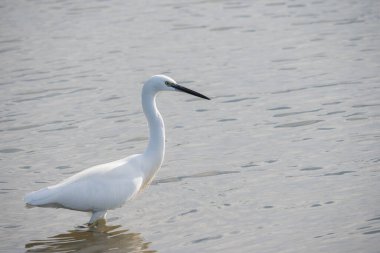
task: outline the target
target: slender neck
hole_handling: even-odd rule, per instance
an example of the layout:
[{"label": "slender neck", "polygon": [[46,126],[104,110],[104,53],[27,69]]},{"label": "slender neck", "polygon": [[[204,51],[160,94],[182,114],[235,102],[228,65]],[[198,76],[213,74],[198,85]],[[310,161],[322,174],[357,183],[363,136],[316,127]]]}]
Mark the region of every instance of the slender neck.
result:
[{"label": "slender neck", "polygon": [[148,181],[153,177],[156,171],[160,168],[164,158],[165,146],[165,132],[164,123],[162,118],[156,106],[156,101],[157,92],[153,91],[149,89],[144,85],[142,95],[142,105],[144,113],[148,122],[149,130],[149,142],[147,147],[143,155],[143,169]]}]

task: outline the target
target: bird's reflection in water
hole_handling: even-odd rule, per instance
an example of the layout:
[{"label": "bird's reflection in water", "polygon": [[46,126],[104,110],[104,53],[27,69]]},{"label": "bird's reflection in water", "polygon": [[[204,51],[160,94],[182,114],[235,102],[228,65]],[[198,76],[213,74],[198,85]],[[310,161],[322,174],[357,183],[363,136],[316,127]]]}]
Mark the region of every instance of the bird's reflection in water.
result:
[{"label": "bird's reflection in water", "polygon": [[122,225],[107,226],[105,222],[101,222],[95,227],[88,228],[83,227],[50,237],[43,240],[32,240],[25,245],[26,253],[37,252],[105,252],[109,251],[116,252],[139,252],[152,253],[157,251],[148,249],[150,242],[145,242],[139,233],[132,233],[125,229],[120,229]]}]

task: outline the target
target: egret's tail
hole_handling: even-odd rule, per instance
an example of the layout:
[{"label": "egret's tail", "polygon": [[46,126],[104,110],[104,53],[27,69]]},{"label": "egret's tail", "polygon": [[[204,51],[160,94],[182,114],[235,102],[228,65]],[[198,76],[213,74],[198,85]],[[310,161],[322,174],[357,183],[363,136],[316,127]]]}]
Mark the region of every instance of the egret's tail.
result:
[{"label": "egret's tail", "polygon": [[25,195],[24,200],[27,205],[36,206],[49,206],[49,205],[54,203],[54,198],[56,194],[55,193],[55,189],[54,189],[50,187],[46,187],[37,191],[32,192]]}]

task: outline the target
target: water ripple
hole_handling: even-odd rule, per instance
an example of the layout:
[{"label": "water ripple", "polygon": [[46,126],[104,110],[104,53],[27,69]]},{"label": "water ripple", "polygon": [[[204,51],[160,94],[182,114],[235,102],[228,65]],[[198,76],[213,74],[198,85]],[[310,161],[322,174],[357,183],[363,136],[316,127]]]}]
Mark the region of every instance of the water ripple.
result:
[{"label": "water ripple", "polygon": [[297,127],[309,125],[318,123],[324,121],[322,120],[305,120],[307,121],[302,121],[290,123],[279,125],[275,126],[275,128],[284,128]]},{"label": "water ripple", "polygon": [[326,176],[337,176],[346,174],[351,173],[353,173],[357,171],[339,171],[341,172],[331,173],[327,173],[323,175]]},{"label": "water ripple", "polygon": [[19,152],[24,150],[17,148],[5,148],[7,149],[2,149],[1,148],[0,153],[14,153]]},{"label": "water ripple", "polygon": [[222,103],[232,103],[244,101],[249,100],[254,100],[259,98],[257,97],[247,97],[245,98],[232,99],[230,100],[222,101]]},{"label": "water ripple", "polygon": [[200,243],[205,241],[214,240],[222,238],[222,235],[219,235],[215,236],[207,237],[191,241],[193,242],[191,243],[197,244],[195,243]]},{"label": "water ripple", "polygon": [[316,110],[301,111],[297,112],[293,112],[278,114],[273,115],[273,117],[283,117],[288,116],[301,114],[313,112],[317,112],[323,109],[314,109]]},{"label": "water ripple", "polygon": [[237,173],[241,173],[238,171],[208,171],[210,172],[206,172],[198,173],[193,175],[185,176],[181,176],[163,179],[154,180],[151,185],[155,185],[165,183],[169,183],[182,181],[182,180],[190,178],[199,178],[216,176],[221,175]]}]

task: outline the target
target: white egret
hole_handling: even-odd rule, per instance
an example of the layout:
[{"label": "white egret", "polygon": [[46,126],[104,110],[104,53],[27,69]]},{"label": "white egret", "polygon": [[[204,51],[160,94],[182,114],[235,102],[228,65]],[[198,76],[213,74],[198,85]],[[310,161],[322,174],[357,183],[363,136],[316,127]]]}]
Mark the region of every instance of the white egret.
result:
[{"label": "white egret", "polygon": [[88,212],[92,213],[89,223],[90,225],[100,219],[104,219],[108,210],[120,207],[128,200],[133,199],[140,190],[151,182],[155,174],[162,164],[165,151],[165,130],[163,120],[156,106],[156,97],[159,92],[164,91],[182,91],[208,100],[209,98],[199,93],[179,85],[172,79],[164,75],[155,75],[144,83],[142,91],[142,105],[144,113],[148,122],[149,130],[149,142],[147,147],[143,154],[137,154],[112,162],[91,167],[72,176],[55,185],[44,188],[34,192],[28,193],[25,197],[26,205],[33,206],[64,208],[74,210]]}]

